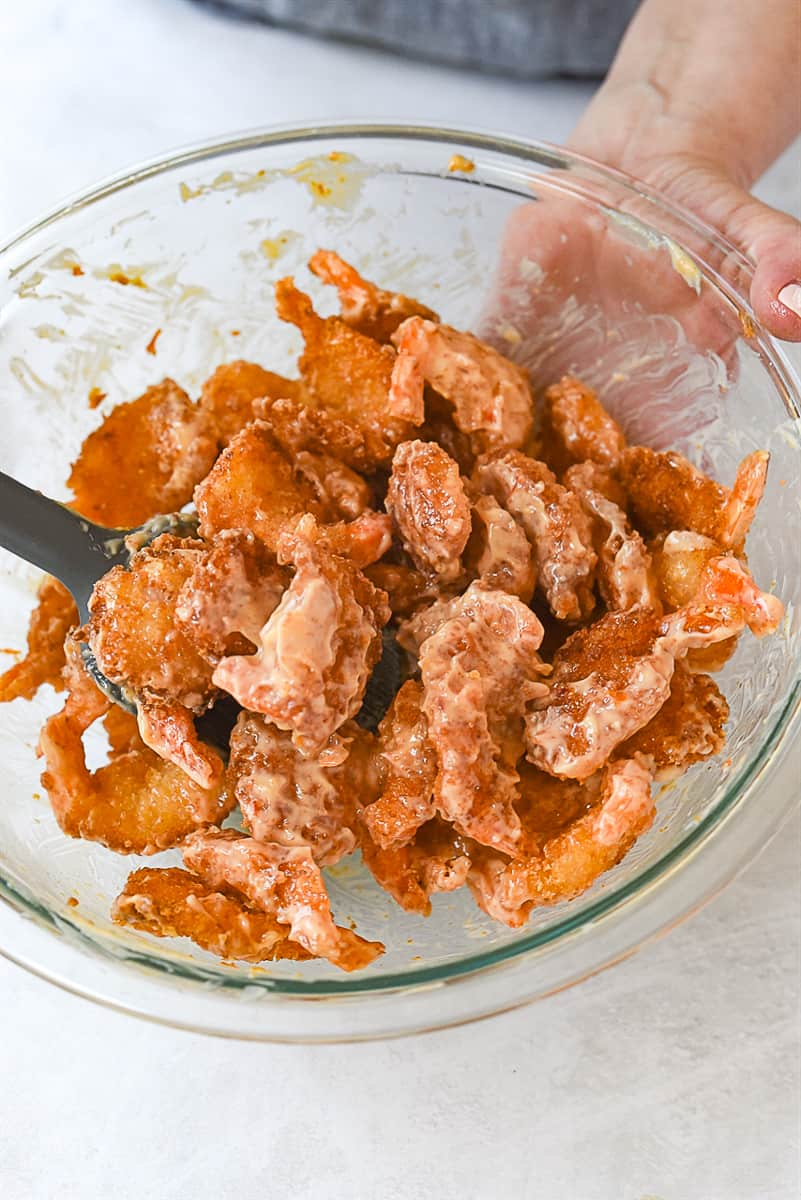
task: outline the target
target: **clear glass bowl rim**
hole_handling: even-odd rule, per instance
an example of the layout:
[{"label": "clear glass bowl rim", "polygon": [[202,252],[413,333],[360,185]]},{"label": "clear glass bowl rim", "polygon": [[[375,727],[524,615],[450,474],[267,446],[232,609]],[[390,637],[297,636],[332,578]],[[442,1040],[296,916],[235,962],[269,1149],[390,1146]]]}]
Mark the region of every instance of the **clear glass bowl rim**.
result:
[{"label": "clear glass bowl rim", "polygon": [[[371,976],[312,983],[281,980],[274,989],[259,991],[258,1002],[263,1015],[277,1004],[303,1008],[302,1023],[314,1012],[346,1001],[352,1021],[311,1021],[310,1028],[287,1033],[282,1029],[237,1028],[237,1019],[221,1018],[217,1001],[207,992],[208,1013],[185,1021],[167,998],[177,976],[201,986],[204,977],[154,956],[143,961],[108,958],[100,944],[74,925],[70,931],[80,942],[67,953],[76,965],[85,955],[103,956],[119,976],[161,972],[163,983],[143,991],[160,997],[121,998],[95,983],[83,983],[44,961],[41,938],[20,936],[19,918],[24,916],[31,935],[35,926],[57,936],[69,924],[31,901],[0,876],[0,898],[4,901],[0,932],[0,953],[40,976],[80,995],[136,1015],[199,1031],[260,1040],[349,1040],[442,1027],[502,1011],[567,986],[625,956],[702,905],[764,847],[801,798],[791,795],[780,813],[771,812],[771,828],[748,822],[748,836],[707,872],[695,873],[695,885],[671,909],[651,902],[660,883],[668,885],[676,900],[675,876],[689,859],[710,858],[712,835],[737,817],[754,791],[774,771],[801,729],[801,663],[791,691],[755,756],[725,790],[716,806],[680,842],[629,882],[610,889],[585,909],[510,945],[437,967],[421,967],[391,977]],[[159,174],[245,150],[339,139],[436,142],[447,152],[466,149],[510,156],[519,170],[525,163],[578,171],[578,176],[605,182],[650,205],[679,228],[702,239],[738,269],[739,279],[750,280],[754,266],[716,231],[631,176],[547,142],[524,140],[474,128],[448,128],[422,123],[320,121],[304,126],[272,126],[196,143],[122,171],[77,194],[12,236],[0,249],[0,269],[30,239],[74,213]],[[430,993],[432,984],[478,983],[480,975],[499,984],[498,968],[536,959],[536,950],[553,950],[557,942],[591,933],[597,947],[581,970],[571,967],[565,977],[538,986],[535,972],[512,996],[476,997],[453,1013],[425,1015],[417,1002],[406,1015],[356,1028],[371,1000],[410,997],[413,992]],[[788,363],[761,330],[786,407],[801,418],[801,393]],[[701,260],[706,275],[753,320],[748,296]],[[227,995],[241,1013],[243,982],[219,980],[218,1000]],[[649,920],[631,920],[636,900],[649,895]],[[613,918],[616,928],[604,951],[599,936]],[[13,938],[7,938],[7,909],[18,919]],[[478,174],[460,180],[482,185]],[[622,929],[629,918],[632,937]]]}]

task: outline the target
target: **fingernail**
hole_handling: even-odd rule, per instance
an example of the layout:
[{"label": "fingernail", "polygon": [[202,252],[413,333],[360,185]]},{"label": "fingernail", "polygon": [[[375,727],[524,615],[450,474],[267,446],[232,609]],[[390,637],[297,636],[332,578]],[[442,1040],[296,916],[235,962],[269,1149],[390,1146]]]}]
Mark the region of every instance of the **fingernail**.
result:
[{"label": "fingernail", "polygon": [[794,313],[801,318],[801,284],[797,283],[791,283],[784,286],[778,294],[778,301]]}]

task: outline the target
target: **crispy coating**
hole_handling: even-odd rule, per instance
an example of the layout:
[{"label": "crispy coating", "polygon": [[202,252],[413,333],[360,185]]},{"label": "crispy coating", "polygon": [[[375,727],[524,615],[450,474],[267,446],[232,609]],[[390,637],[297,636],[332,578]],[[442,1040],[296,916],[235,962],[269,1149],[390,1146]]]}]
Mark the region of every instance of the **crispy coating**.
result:
[{"label": "crispy coating", "polygon": [[199,738],[193,716],[189,709],[176,701],[166,700],[146,690],[137,694],[137,725],[142,742],[162,758],[183,770],[189,779],[201,787],[208,789],[216,787],[222,777],[223,765],[219,755]]},{"label": "crispy coating", "polygon": [[[365,434],[359,425],[345,416],[323,407],[316,407],[313,398],[301,402],[284,398],[265,408],[256,402],[256,412],[264,416],[274,436],[290,460],[295,463],[299,454],[303,452],[329,456],[344,464],[355,473],[374,470],[374,462],[366,446]],[[307,469],[298,469],[317,494],[319,483],[316,472],[311,472]]]},{"label": "crispy coating", "polygon": [[536,767],[562,778],[587,779],[605,763],[616,746],[636,732],[653,717],[668,697],[675,655],[660,640],[659,616],[648,609],[633,609],[623,613],[608,613],[595,623],[574,633],[555,654],[550,694],[534,702],[526,720],[527,757]]},{"label": "crispy coating", "polygon": [[372,842],[381,850],[407,845],[421,826],[435,815],[434,788],[437,771],[436,753],[428,735],[428,726],[422,707],[423,688],[419,681],[409,679],[402,685],[379,726],[378,736],[379,764],[382,778],[379,797],[361,810],[360,816]]},{"label": "crispy coating", "polygon": [[560,476],[573,464],[585,461],[590,461],[609,468],[616,467],[626,446],[626,439],[618,423],[606,412],[595,391],[573,376],[564,376],[559,382],[545,390],[542,437],[545,457],[553,471]]},{"label": "crispy coating", "polygon": [[769,459],[769,454],[760,451],[746,457],[739,466],[732,492],[705,476],[686,459],[676,452],[660,453],[638,445],[625,450],[620,463],[621,479],[630,497],[632,515],[639,528],[649,537],[676,530],[688,530],[712,539],[725,549],[740,550],[764,490]]},{"label": "crispy coating", "polygon": [[191,781],[181,769],[163,760],[130,734],[131,749],[113,755],[109,763],[93,772],[87,768],[82,736],[93,722],[107,713],[111,703],[100,693],[84,671],[77,643],[69,642],[66,675],[68,694],[63,710],[49,718],[42,730],[39,748],[46,764],[42,779],[60,828],[68,835],[98,842],[119,853],[153,854],[175,845],[194,829],[222,821],[234,804],[219,782],[208,790]]},{"label": "crispy coating", "polygon": [[190,835],[181,847],[185,864],[214,889],[232,889],[241,894],[250,905],[272,916],[283,925],[289,925],[288,936],[312,956],[325,958],[346,972],[369,965],[385,949],[380,942],[369,942],[350,930],[335,926],[331,913],[329,900],[319,868],[307,847],[288,847],[261,842],[232,830],[209,830]]},{"label": "crispy coating", "polygon": [[272,551],[276,551],[281,534],[291,519],[307,512],[322,515],[313,487],[296,469],[279,444],[266,421],[257,420],[246,426],[220,455],[210,473],[196,489],[194,499],[200,519],[200,536],[209,539],[227,529],[240,529],[252,533]]},{"label": "crispy coating", "polygon": [[240,807],[248,829],[257,840],[289,847],[307,847],[320,867],[332,865],[356,848],[356,836],[354,831],[357,797],[348,739],[369,737],[356,727],[345,727],[342,736],[334,733],[318,758],[304,758],[293,745],[290,735],[278,729],[261,715],[242,711],[231,736],[227,784]]},{"label": "crispy coating", "polygon": [[652,823],[656,809],[651,794],[651,776],[647,768],[634,759],[613,763],[604,770],[599,802],[544,844],[540,852],[531,856],[522,856],[510,862],[500,855],[486,851],[474,856],[469,878],[470,887],[479,906],[495,919],[515,928],[525,924],[532,908],[556,904],[576,897],[592,885],[598,877],[619,862],[637,839]]},{"label": "crispy coating", "polygon": [[433,894],[456,890],[466,882],[470,868],[470,843],[445,822],[437,817],[424,824],[410,843],[383,848],[377,845],[365,834],[362,840],[362,859],[381,887],[388,892],[404,910],[428,917],[431,910],[430,898]]},{"label": "crispy coating", "polygon": [[170,379],[166,379],[133,401],[117,406],[85,441],[71,471],[68,483],[75,498],[75,508],[85,517],[110,527],[136,527],[157,513],[176,512],[192,498],[193,487],[210,471],[217,453],[217,438],[207,413],[192,403],[186,393]]},{"label": "crispy coating", "polygon": [[460,477],[458,465],[436,444],[417,440],[406,442],[395,450],[386,501],[386,508],[398,530],[404,548],[420,571],[431,571],[446,583],[454,582],[462,573],[461,556],[471,531],[470,506]]},{"label": "crispy coating", "polygon": [[478,494],[474,499],[471,516],[471,534],[464,553],[464,565],[470,574],[484,581],[489,586],[515,595],[528,604],[531,600],[536,582],[536,570],[531,546],[522,528],[491,494]]},{"label": "crispy coating", "polygon": [[597,581],[601,595],[608,609],[621,612],[637,606],[660,609],[660,601],[651,557],[640,534],[631,528],[624,510],[594,486],[599,469],[593,463],[585,462],[570,467],[565,474],[565,484],[580,500],[594,527],[594,545],[598,556]]},{"label": "crispy coating", "polygon": [[425,418],[425,380],[418,360],[411,354],[404,350],[399,350],[393,365],[388,396],[388,411],[392,416],[407,420],[414,426],[423,425]]},{"label": "crispy coating", "polygon": [[352,521],[319,526],[319,542],[333,554],[347,559],[360,569],[373,565],[386,554],[392,543],[392,520],[387,514],[370,511],[365,511]]},{"label": "crispy coating", "polygon": [[287,448],[298,472],[312,485],[322,509],[335,517],[347,520],[355,519],[372,508],[374,500],[373,491],[367,481],[332,454],[294,447],[288,443]]},{"label": "crispy coating", "polygon": [[235,435],[255,418],[254,401],[264,398],[270,402],[285,397],[301,399],[303,389],[299,380],[290,380],[265,369],[258,364],[241,360],[221,364],[204,383],[199,403],[200,410],[207,414],[220,447],[226,447]]},{"label": "crispy coating", "polygon": [[396,356],[390,347],[382,345],[354,329],[338,317],[322,318],[315,312],[308,296],[298,290],[291,279],[283,279],[276,286],[277,315],[300,328],[306,346],[299,360],[301,377],[318,406],[356,429],[363,443],[349,458],[339,454],[349,465],[368,469],[388,463],[396,446],[410,435],[412,424],[389,413],[388,398]]},{"label": "crispy coating", "polygon": [[65,664],[64,643],[69,631],[78,624],[78,612],[71,595],[60,582],[46,575],[40,583],[37,594],[37,603],[31,614],[27,636],[27,651],[25,657],[13,665],[0,676],[0,703],[7,702],[19,697],[30,700],[42,685],[48,684],[58,691],[64,686],[62,677]]},{"label": "crispy coating", "polygon": [[669,780],[677,777],[694,763],[715,755],[722,749],[725,741],[724,727],[729,715],[728,704],[715,683],[708,675],[691,673],[682,662],[678,662],[671,680],[669,697],[651,721],[620,746],[615,755],[621,759],[636,758],[652,763],[657,780]]},{"label": "crispy coating", "polygon": [[417,610],[435,600],[439,594],[439,585],[435,579],[406,565],[386,562],[379,562],[365,568],[366,577],[377,587],[387,593],[393,617],[408,618]]},{"label": "crispy coating", "polygon": [[518,856],[539,855],[546,844],[586,813],[598,800],[600,793],[600,773],[583,782],[559,779],[535,768],[523,759],[517,766],[519,777],[519,795],[515,804],[521,823],[521,838],[516,852]]},{"label": "crispy coating", "polygon": [[537,573],[537,585],[555,616],[561,620],[576,622],[588,616],[595,606],[593,587],[597,557],[593,547],[592,526],[577,496],[557,483],[548,466],[517,451],[508,451],[480,464],[475,473],[480,489],[490,494],[521,524],[532,546]]},{"label": "crispy coating", "polygon": [[437,314],[418,301],[401,294],[385,290],[366,280],[353,267],[333,251],[320,249],[309,260],[308,266],[323,282],[336,287],[339,293],[342,320],[363,334],[379,342],[389,342],[396,329],[408,317],[415,315],[437,321]]},{"label": "crispy coating", "polygon": [[526,443],[533,429],[533,401],[527,373],[486,344],[471,335],[420,317],[411,317],[400,326],[392,338],[400,353],[410,355],[416,359],[425,380],[453,406],[455,424],[464,433],[469,434],[477,452],[508,447],[518,448]]},{"label": "crispy coating", "polygon": [[353,564],[331,553],[319,539],[315,520],[307,515],[279,544],[278,562],[294,564],[295,575],[282,600],[261,631],[257,654],[251,657],[234,656],[223,660],[214,671],[214,683],[230,693],[244,707],[265,715],[280,728],[292,732],[294,744],[304,754],[314,756],[321,751],[331,734],[359,709],[369,675],[381,653],[381,629],[390,616],[385,594],[379,592]]},{"label": "crispy coating", "polygon": [[215,890],[194,874],[177,868],[141,868],[131,874],[112,908],[112,918],[115,923],[132,927],[159,937],[184,937],[190,939],[203,949],[226,960],[238,960],[255,963],[283,959],[305,959],[310,956],[296,943],[289,940],[287,926],[279,924],[274,917],[250,905],[234,892]]},{"label": "crispy coating", "polygon": [[520,835],[520,821],[514,809],[518,778],[515,765],[522,751],[522,719],[526,703],[546,691],[538,678],[546,671],[537,653],[542,637],[542,626],[534,613],[517,598],[474,582],[452,605],[450,616],[420,646],[420,667],[424,691],[422,706],[439,762],[435,793],[438,813],[455,824],[458,831],[486,845],[512,851]]},{"label": "crispy coating", "polygon": [[129,687],[136,692],[145,690],[198,712],[203,710],[213,694],[210,666],[178,626],[176,619],[176,604],[182,588],[205,555],[202,543],[165,534],[131,557],[129,569],[117,565],[96,583],[89,605],[91,616],[85,628],[86,637],[100,669],[112,682]]},{"label": "crispy coating", "polygon": [[526,720],[527,757],[534,765],[559,777],[586,779],[603,765],[615,749],[653,719],[668,698],[676,660],[738,635],[747,624],[758,637],[775,629],[784,610],[777,598],[761,592],[739,562],[730,556],[711,559],[702,574],[701,586],[690,604],[661,619],[652,610],[634,609],[624,613],[609,613],[590,626],[576,632],[556,653],[550,695],[534,701]]},{"label": "crispy coating", "polygon": [[138,748],[141,744],[136,716],[116,704],[111,704],[102,720],[108,741],[108,755],[110,759]]},{"label": "crispy coating", "polygon": [[475,465],[477,453],[472,444],[470,435],[458,428],[454,420],[454,410],[448,402],[431,388],[425,390],[425,422],[418,432],[421,438],[439,444],[459,465],[462,476],[469,477]]},{"label": "crispy coating", "polygon": [[261,628],[277,606],[289,580],[289,572],[278,565],[274,557],[252,533],[233,528],[216,535],[203,555],[197,557],[190,573],[179,589],[174,608],[176,627],[206,662],[214,665],[226,655],[254,653]]}]

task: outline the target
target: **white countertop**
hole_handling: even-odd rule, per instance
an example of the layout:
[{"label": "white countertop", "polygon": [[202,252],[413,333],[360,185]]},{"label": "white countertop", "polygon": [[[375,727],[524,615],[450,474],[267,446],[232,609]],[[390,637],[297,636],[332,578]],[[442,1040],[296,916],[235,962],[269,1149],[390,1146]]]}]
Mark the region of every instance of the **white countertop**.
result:
[{"label": "white countertop", "polygon": [[[801,1192],[799,1041],[799,821],[793,821],[746,872],[696,918],[635,958],[571,991],[524,1010],[462,1029],[391,1043],[315,1048],[237,1044],[149,1026],[66,995],[0,959],[0,1195],[6,1200],[256,1200],[377,1200],[534,1198],[546,1200],[790,1200]],[[592,89],[576,83],[519,84],[466,75],[223,19],[180,0],[7,0],[0,11],[0,240],[69,193],[127,164],[193,140],[255,125],[323,116],[422,117],[559,140],[566,136]],[[798,167],[788,153],[758,189],[777,207],[800,209]],[[799,787],[798,758],[773,786]]]}]

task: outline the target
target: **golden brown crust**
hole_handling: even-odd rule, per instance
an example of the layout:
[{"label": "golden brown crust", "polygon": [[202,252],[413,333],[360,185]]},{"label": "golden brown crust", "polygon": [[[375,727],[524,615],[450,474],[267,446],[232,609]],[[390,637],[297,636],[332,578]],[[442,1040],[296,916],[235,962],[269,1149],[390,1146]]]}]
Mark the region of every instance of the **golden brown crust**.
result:
[{"label": "golden brown crust", "polygon": [[84,517],[110,527],[137,527],[155,514],[176,512],[192,498],[193,488],[210,470],[217,454],[217,437],[207,414],[191,402],[187,394],[169,378],[150,388],[138,399],[117,406],[85,441],[73,466],[68,482],[75,498],[74,506]]},{"label": "golden brown crust", "polygon": [[31,614],[27,636],[27,651],[25,657],[0,675],[0,704],[18,698],[31,699],[42,685],[48,684],[58,691],[64,687],[62,677],[65,664],[64,642],[68,634],[78,623],[78,610],[70,594],[64,586],[54,578],[46,576],[39,586],[36,605]]}]

